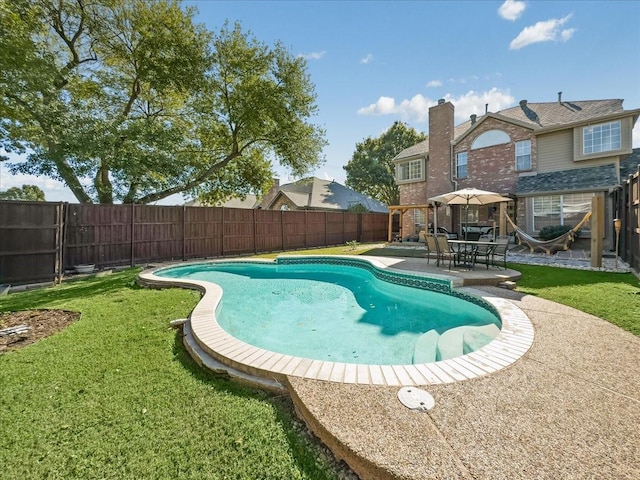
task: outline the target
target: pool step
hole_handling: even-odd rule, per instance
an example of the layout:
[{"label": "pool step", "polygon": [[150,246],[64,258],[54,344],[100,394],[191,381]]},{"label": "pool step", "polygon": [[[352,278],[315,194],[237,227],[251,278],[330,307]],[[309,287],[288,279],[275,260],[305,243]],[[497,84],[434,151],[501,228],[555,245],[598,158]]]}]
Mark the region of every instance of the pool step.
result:
[{"label": "pool step", "polygon": [[414,347],[413,364],[429,363],[465,355],[481,348],[487,344],[499,334],[500,330],[496,325],[490,324],[491,325],[473,326],[462,326],[450,329],[445,332],[441,335],[435,330],[429,330],[419,337]]},{"label": "pool step", "polygon": [[436,361],[438,340],[441,335],[435,330],[430,330],[419,337],[414,347],[413,364],[431,363]]}]

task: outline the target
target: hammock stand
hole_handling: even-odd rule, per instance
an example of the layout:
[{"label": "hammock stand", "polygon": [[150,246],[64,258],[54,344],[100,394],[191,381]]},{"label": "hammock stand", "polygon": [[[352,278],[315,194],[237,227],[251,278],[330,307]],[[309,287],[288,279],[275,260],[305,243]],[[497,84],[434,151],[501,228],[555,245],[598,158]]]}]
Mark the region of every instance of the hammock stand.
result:
[{"label": "hammock stand", "polygon": [[518,244],[525,245],[531,249],[529,253],[533,253],[537,248],[545,251],[548,256],[560,250],[569,250],[569,244],[574,241],[577,233],[587,221],[591,218],[592,212],[587,212],[583,219],[575,226],[561,236],[545,241],[539,240],[529,235],[516,225],[508,215],[505,217],[514,229],[518,239]]}]

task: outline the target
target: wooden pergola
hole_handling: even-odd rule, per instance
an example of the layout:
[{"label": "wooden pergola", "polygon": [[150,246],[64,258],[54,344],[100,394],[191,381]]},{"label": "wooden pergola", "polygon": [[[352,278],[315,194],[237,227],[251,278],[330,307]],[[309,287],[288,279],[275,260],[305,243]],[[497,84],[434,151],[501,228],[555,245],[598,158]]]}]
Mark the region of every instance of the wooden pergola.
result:
[{"label": "wooden pergola", "polygon": [[400,238],[402,238],[402,233],[403,217],[406,212],[410,210],[418,209],[423,211],[425,216],[425,221],[428,221],[428,213],[429,209],[433,209],[433,205],[428,205],[394,205],[388,206],[388,242],[392,242],[392,234],[393,236],[392,228],[393,216],[396,212],[400,211]]}]

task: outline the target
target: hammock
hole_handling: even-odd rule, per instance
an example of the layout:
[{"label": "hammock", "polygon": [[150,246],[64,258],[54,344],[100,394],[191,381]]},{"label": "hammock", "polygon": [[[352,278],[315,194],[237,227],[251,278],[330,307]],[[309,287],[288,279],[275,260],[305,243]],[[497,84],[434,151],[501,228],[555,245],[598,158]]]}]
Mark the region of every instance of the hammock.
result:
[{"label": "hammock", "polygon": [[576,234],[590,218],[592,213],[589,211],[579,223],[561,236],[545,241],[539,240],[529,235],[516,225],[511,218],[507,215],[506,218],[515,230],[520,245],[525,245],[530,248],[530,253],[533,253],[537,248],[545,251],[548,256],[560,250],[567,250],[571,242],[575,240]]}]

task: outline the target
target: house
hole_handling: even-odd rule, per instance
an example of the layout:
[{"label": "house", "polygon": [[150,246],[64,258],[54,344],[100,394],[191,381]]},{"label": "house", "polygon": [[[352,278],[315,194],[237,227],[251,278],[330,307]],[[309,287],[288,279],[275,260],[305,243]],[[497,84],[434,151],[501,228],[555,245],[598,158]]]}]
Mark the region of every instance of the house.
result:
[{"label": "house", "polygon": [[[465,187],[473,187],[496,192],[514,199],[508,206],[508,214],[528,233],[537,235],[541,228],[550,225],[576,225],[590,209],[592,196],[597,195],[604,197],[605,225],[612,225],[616,203],[615,192],[629,171],[636,171],[632,164],[639,155],[632,150],[632,129],[640,114],[640,109],[624,110],[621,99],[577,101],[563,101],[561,91],[556,102],[532,103],[522,99],[518,106],[494,113],[486,110],[484,116],[472,115],[468,121],[454,126],[454,104],[441,100],[429,110],[429,138],[399,153],[394,159],[401,205],[426,205],[429,198]],[[496,209],[490,206],[468,207],[469,223],[475,225],[491,225],[495,219]],[[440,208],[437,223],[458,232],[462,218],[459,208]],[[427,223],[424,209],[415,209],[413,215],[403,215],[403,231],[413,235]],[[611,247],[613,234],[606,229],[604,247]]]},{"label": "house", "polygon": [[358,208],[371,212],[388,212],[385,204],[331,180],[323,180],[316,177],[310,177],[280,186],[271,200],[263,201],[259,208],[274,210],[332,210],[345,211]]},{"label": "house", "polygon": [[[324,180],[314,177],[298,180],[298,181],[280,186],[278,179],[274,179],[274,184],[270,191],[261,198],[250,194],[243,199],[233,198],[223,203],[215,204],[219,207],[255,209],[282,210],[304,210],[345,211],[355,209],[372,212],[387,212],[387,206],[372,198],[355,191],[334,181]],[[203,205],[198,201],[192,201],[185,205],[190,206],[198,206]]]}]

